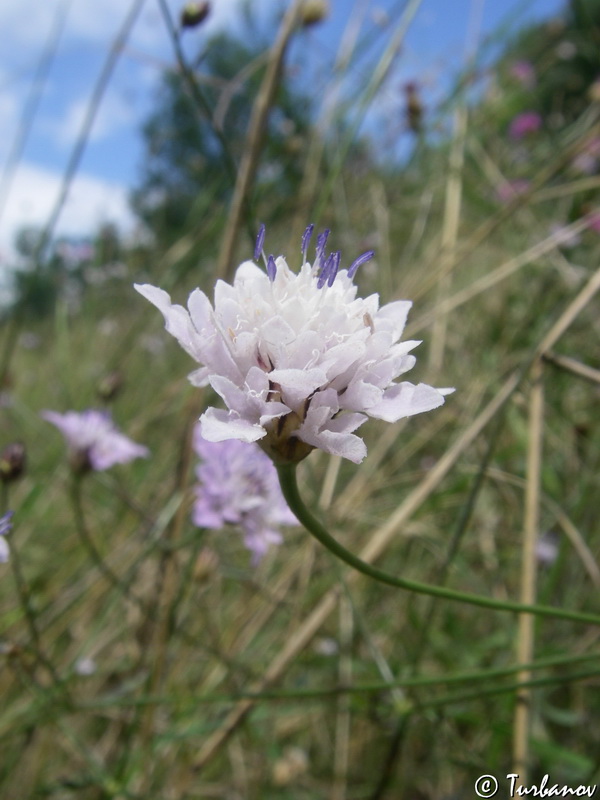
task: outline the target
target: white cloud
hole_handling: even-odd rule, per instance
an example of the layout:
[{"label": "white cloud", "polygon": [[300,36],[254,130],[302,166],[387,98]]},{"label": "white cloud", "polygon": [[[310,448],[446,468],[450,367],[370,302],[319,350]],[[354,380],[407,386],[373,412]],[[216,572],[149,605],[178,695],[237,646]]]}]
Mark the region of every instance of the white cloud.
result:
[{"label": "white cloud", "polygon": [[[128,206],[127,187],[81,174],[74,181],[56,229],[56,234],[79,237],[94,233],[103,222],[112,222],[124,231],[131,231],[135,225],[134,217]],[[15,176],[9,201],[6,206],[0,224],[0,265],[9,263],[14,255],[13,247],[15,235],[20,228],[27,226],[41,227],[45,226],[57,200],[61,185],[62,174],[23,163]]]}]

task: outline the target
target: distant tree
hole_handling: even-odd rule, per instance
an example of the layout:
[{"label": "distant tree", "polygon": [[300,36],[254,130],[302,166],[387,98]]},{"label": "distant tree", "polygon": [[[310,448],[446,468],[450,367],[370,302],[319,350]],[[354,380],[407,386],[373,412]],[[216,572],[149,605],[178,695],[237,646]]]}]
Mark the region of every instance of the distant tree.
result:
[{"label": "distant tree", "polygon": [[[210,41],[194,69],[194,75],[210,113],[191,94],[182,75],[172,70],[165,73],[154,110],[143,128],[146,150],[139,187],[133,194],[133,204],[136,211],[159,240],[168,243],[196,225],[199,218],[211,217],[214,221],[229,201],[234,183],[236,167],[241,157],[251,112],[264,71],[264,61],[260,51],[229,35],[223,34]],[[257,182],[257,195],[267,199],[271,193],[271,218],[287,212],[302,175],[302,155],[310,118],[309,101],[293,89],[284,74],[271,114]]]}]

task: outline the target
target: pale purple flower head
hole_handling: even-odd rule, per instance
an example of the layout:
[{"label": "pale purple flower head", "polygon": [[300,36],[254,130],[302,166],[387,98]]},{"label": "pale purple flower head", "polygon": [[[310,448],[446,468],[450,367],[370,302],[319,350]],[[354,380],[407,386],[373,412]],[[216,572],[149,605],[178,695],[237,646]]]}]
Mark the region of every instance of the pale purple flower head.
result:
[{"label": "pale purple flower head", "polygon": [[126,463],[138,457],[148,457],[149,449],[132,441],[118,430],[113,422],[109,413],[104,411],[90,409],[83,412],[70,411],[62,415],[53,411],[42,411],[41,416],[59,429],[66,439],[70,453],[72,466],[76,471],[81,472],[91,469],[99,471],[105,470],[116,464]]},{"label": "pale purple flower head", "polygon": [[509,137],[514,140],[519,140],[540,130],[542,123],[542,119],[539,113],[532,111],[527,111],[515,116],[512,120],[509,127]]},{"label": "pale purple flower head", "polygon": [[586,145],[578,155],[573,159],[572,166],[574,170],[582,174],[589,175],[595,174],[599,170],[600,147],[600,138],[595,137],[588,141]]},{"label": "pale purple flower head", "polygon": [[524,60],[519,60],[514,62],[510,67],[510,75],[525,88],[532,88],[536,83],[536,75],[535,70],[531,62]]},{"label": "pale purple flower head", "polygon": [[0,563],[4,563],[8,562],[10,549],[5,537],[12,529],[12,525],[11,520],[14,513],[13,511],[9,511],[0,517]]},{"label": "pale purple flower head", "polygon": [[556,560],[559,553],[559,546],[558,537],[556,533],[552,531],[548,531],[538,538],[535,549],[536,557],[539,563],[545,566],[551,566]]},{"label": "pale purple flower head", "polygon": [[509,181],[504,181],[496,187],[496,195],[499,201],[506,204],[516,197],[526,193],[529,189],[531,185],[530,181],[523,179],[516,179]]},{"label": "pale purple flower head", "polygon": [[581,243],[581,235],[572,231],[569,231],[568,226],[558,222],[553,222],[549,229],[549,233],[557,237],[557,244],[561,247],[567,249],[575,247]]},{"label": "pale purple flower head", "polygon": [[194,431],[194,447],[200,459],[196,472],[199,483],[195,489],[196,499],[192,514],[193,523],[200,527],[219,529],[228,524],[240,526],[243,532],[245,545],[252,553],[252,562],[255,566],[266,553],[270,545],[278,544],[283,540],[278,528],[282,525],[297,525],[298,521],[289,508],[282,494],[274,465],[256,444],[232,439],[214,443],[203,439],[199,423]]},{"label": "pale purple flower head", "polygon": [[347,269],[340,269],[341,253],[326,254],[328,230],[317,237],[314,263],[306,261],[310,225],[302,239],[302,264],[297,274],[290,270],[284,257],[269,258],[267,274],[250,260],[239,265],[232,284],[217,281],[213,305],[199,288],[190,295],[187,309],[175,304],[164,290],[148,285],[136,285],[136,289],[163,313],[167,329],[202,367],[189,376],[196,386],[210,385],[222,398],[229,410],[210,408],[200,418],[203,437],[212,442],[233,439],[258,443],[276,463],[297,463],[315,447],[358,463],[367,455],[364,441],[353,433],[369,416],[391,422],[442,406],[447,390],[439,390],[427,385],[394,381],[412,368],[417,360],[410,354],[419,341],[399,341],[412,303],[398,300],[380,308],[378,294],[359,299],[352,279],[357,268],[374,254],[364,253]]},{"label": "pale purple flower head", "polygon": [[596,233],[600,233],[600,208],[591,215],[588,221],[588,228]]}]

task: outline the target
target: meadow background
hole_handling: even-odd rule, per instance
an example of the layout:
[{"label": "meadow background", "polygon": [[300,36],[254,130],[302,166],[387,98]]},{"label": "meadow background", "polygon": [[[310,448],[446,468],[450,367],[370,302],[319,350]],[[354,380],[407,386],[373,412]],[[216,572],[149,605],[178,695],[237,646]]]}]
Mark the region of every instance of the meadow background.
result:
[{"label": "meadow background", "polygon": [[[4,302],[0,331],[1,448],[23,442],[27,461],[20,475],[6,452],[0,457],[3,511],[14,510],[10,561],[0,567],[0,796],[9,800],[32,798],[208,798],[268,800],[448,800],[473,797],[477,776],[495,774],[507,797],[504,776],[515,770],[526,782],[593,785],[600,775],[599,627],[589,623],[502,612],[400,591],[368,580],[337,562],[299,526],[284,530],[284,541],[254,567],[238,530],[199,530],[190,521],[197,464],[190,436],[200,412],[220,399],[186,381],[195,364],[163,329],[162,317],[131,289],[134,281],[160,285],[182,304],[197,285],[208,292],[252,254],[258,225],[267,223],[268,252],[285,253],[293,270],[300,265],[300,236],[308,223],[330,228],[332,248],[342,250],[342,267],[371,247],[377,256],[356,275],[360,294],[414,300],[405,337],[423,339],[410,380],[457,388],[441,409],[395,425],[370,421],[361,429],[370,453],[359,467],[315,451],[299,467],[305,501],[344,545],[392,574],[490,597],[598,613],[600,452],[599,259],[600,244],[600,1],[576,0],[524,28],[516,19],[487,35],[466,31],[464,64],[457,73],[397,80],[406,33],[422,9],[419,2],[348,6],[348,25],[335,49],[318,38],[327,3],[308,0],[278,6],[258,23],[248,2],[242,34],[202,35],[204,20],[176,17],[160,2],[161,21],[172,40],[172,57],[143,130],[145,157],[129,210],[136,230],[106,224],[86,238],[58,234],[59,201],[42,227],[23,227],[3,268]],[[151,457],[88,476],[74,489],[63,440],[39,412],[107,407],[124,433],[151,449]],[[63,177],[68,192],[122,43],[116,40],[96,85],[90,87],[88,112]],[[10,208],[5,169],[3,203]]]}]

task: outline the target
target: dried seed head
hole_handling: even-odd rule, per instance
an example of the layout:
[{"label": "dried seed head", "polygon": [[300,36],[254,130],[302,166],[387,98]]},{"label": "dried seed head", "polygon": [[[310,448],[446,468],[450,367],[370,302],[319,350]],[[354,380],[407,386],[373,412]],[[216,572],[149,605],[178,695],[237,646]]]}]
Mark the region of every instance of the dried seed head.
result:
[{"label": "dried seed head", "polygon": [[210,3],[205,0],[202,2],[195,2],[187,3],[183,8],[181,12],[180,19],[181,28],[193,28],[199,26],[208,16],[211,10]]},{"label": "dried seed head", "polygon": [[8,483],[19,478],[24,472],[26,465],[26,450],[24,444],[20,442],[15,442],[6,446],[0,455],[0,480],[4,483]]},{"label": "dried seed head", "polygon": [[124,378],[122,373],[118,371],[112,371],[101,378],[97,386],[97,393],[100,398],[105,401],[110,401],[114,399],[122,389],[124,381]]},{"label": "dried seed head", "polygon": [[301,24],[305,27],[317,24],[329,15],[330,8],[328,0],[305,0],[301,8],[300,15]]}]

